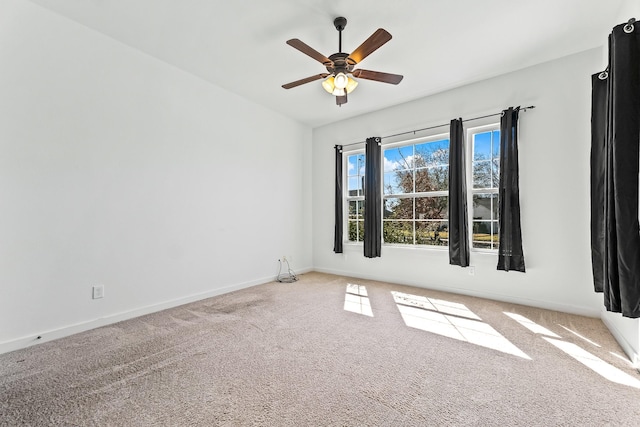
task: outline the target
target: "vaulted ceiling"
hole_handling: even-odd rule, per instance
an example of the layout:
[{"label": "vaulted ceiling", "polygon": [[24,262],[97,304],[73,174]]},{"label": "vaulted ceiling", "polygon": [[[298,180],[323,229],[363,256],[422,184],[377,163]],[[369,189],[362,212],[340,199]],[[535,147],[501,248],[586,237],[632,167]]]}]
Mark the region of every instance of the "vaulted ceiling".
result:
[{"label": "vaulted ceiling", "polygon": [[[35,3],[163,61],[300,122],[314,127],[362,114],[606,44],[606,37],[611,28],[640,11],[634,0],[393,0],[237,0],[231,1],[207,0],[30,0]],[[338,33],[332,24],[336,16],[345,16],[348,22],[343,34],[343,50],[349,53],[380,27],[392,33],[393,39],[361,62],[361,68],[405,75],[399,86],[363,80],[343,107],[336,106],[334,97],[324,92],[319,81],[288,90],[281,88],[282,84],[323,72],[322,65],[284,43],[287,39],[298,38],[326,56],[338,51]]]}]

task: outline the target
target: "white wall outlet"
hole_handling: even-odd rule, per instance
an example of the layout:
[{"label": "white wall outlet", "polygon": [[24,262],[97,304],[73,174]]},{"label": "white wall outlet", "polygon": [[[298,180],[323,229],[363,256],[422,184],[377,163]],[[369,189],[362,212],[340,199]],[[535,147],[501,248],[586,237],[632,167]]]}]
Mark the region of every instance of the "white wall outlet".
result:
[{"label": "white wall outlet", "polygon": [[97,299],[105,297],[104,296],[104,285],[94,285],[92,289],[93,293],[92,294],[93,299]]},{"label": "white wall outlet", "polygon": [[469,266],[468,270],[468,274],[471,276],[474,276],[475,274],[475,266]]}]

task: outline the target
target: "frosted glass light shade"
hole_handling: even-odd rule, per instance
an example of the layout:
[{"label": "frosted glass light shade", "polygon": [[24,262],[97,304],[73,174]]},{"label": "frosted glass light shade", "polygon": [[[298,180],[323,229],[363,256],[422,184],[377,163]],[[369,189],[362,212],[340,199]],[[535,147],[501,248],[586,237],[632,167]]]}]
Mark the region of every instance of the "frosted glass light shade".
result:
[{"label": "frosted glass light shade", "polygon": [[334,80],[334,76],[330,76],[322,82],[322,86],[328,93],[332,94],[335,88]]},{"label": "frosted glass light shade", "polygon": [[[352,92],[358,84],[358,82],[349,76],[343,73],[339,73],[335,76],[330,76],[322,82],[322,87],[329,93],[335,96],[343,96]],[[345,86],[339,86],[343,84]]]},{"label": "frosted glass light shade", "polygon": [[334,79],[334,85],[338,88],[342,89],[346,88],[346,87],[348,83],[348,78],[346,74],[341,72],[337,74],[336,75]]},{"label": "frosted glass light shade", "polygon": [[358,82],[354,79],[349,76],[347,85],[345,88],[347,94],[351,93],[357,86],[358,84]]}]

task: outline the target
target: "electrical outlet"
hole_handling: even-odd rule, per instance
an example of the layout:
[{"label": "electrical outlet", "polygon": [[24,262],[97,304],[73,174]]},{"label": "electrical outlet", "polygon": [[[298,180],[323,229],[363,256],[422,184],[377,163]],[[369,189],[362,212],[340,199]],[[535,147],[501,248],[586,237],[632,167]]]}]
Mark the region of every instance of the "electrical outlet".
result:
[{"label": "electrical outlet", "polygon": [[474,276],[475,274],[475,266],[469,266],[468,273],[470,276]]},{"label": "electrical outlet", "polygon": [[92,289],[93,291],[92,295],[93,299],[99,299],[104,297],[104,285],[94,285]]}]

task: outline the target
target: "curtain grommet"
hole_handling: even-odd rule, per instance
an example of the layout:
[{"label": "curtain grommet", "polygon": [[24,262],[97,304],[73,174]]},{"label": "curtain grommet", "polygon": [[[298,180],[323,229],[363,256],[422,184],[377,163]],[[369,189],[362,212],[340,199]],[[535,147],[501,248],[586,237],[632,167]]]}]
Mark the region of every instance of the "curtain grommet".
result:
[{"label": "curtain grommet", "polygon": [[623,28],[624,32],[628,34],[632,33],[634,30],[634,25],[636,22],[635,18],[630,18],[628,22]]},{"label": "curtain grommet", "polygon": [[599,73],[598,78],[601,80],[606,80],[608,77],[608,73],[606,70]]}]

